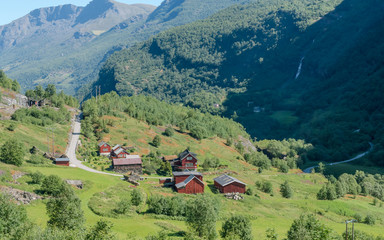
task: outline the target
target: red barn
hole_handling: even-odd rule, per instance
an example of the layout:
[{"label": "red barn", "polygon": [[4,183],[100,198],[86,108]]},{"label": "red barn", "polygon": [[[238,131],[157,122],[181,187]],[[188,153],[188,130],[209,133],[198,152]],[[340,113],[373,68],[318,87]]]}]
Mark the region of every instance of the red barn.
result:
[{"label": "red barn", "polygon": [[204,193],[204,186],[203,177],[201,173],[197,172],[174,172],[174,180],[176,191],[179,193],[193,194]]},{"label": "red barn", "polygon": [[131,154],[127,152],[125,148],[119,145],[117,145],[113,147],[111,151],[110,156],[111,159],[118,158],[127,158],[128,154],[129,155]]},{"label": "red barn", "polygon": [[109,156],[111,151],[111,146],[109,144],[102,141],[102,143],[101,141],[98,145],[99,149],[99,152],[100,156]]},{"label": "red barn", "polygon": [[188,149],[183,152],[179,154],[179,158],[173,160],[173,164],[172,164],[175,170],[196,170],[197,168],[197,162],[198,160],[195,153],[191,152]]},{"label": "red barn", "polygon": [[231,193],[236,192],[241,193],[245,193],[246,189],[246,184],[235,178],[231,176],[224,174],[214,179],[214,186],[222,193]]},{"label": "red barn", "polygon": [[69,166],[70,160],[69,158],[56,158],[55,157],[54,162],[56,165],[65,166]]}]

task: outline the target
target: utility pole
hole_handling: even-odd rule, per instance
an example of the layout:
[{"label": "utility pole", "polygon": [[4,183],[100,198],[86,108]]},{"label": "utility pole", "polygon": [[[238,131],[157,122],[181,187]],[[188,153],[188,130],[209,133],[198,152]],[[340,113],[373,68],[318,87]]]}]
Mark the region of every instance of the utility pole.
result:
[{"label": "utility pole", "polygon": [[354,240],[354,223],[358,221],[355,220],[354,219],[350,220],[347,220],[345,221],[346,225],[346,232],[345,236],[346,235],[345,239],[348,240],[348,223],[352,223],[352,240]]}]

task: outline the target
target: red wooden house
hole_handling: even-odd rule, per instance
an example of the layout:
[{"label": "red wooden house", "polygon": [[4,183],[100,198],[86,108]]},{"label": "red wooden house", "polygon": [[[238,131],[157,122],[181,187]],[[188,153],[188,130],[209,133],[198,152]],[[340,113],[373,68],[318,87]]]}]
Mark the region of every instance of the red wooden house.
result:
[{"label": "red wooden house", "polygon": [[174,180],[176,191],[179,193],[193,194],[204,193],[204,186],[203,177],[201,173],[193,171],[194,172],[185,171],[187,172],[174,172]]},{"label": "red wooden house", "polygon": [[101,141],[98,145],[99,149],[99,152],[100,156],[109,156],[111,151],[111,146],[107,143],[102,141],[102,143]]},{"label": "red wooden house", "polygon": [[131,154],[127,152],[125,148],[119,145],[117,145],[113,147],[110,154],[111,159],[118,158],[125,158],[129,155]]},{"label": "red wooden house", "polygon": [[181,153],[180,153],[178,158],[173,160],[173,161],[171,165],[173,166],[174,170],[182,170],[180,171],[189,170],[196,170],[197,168],[197,162],[198,160],[195,153],[191,152],[188,149]]},{"label": "red wooden house", "polygon": [[54,162],[56,165],[65,166],[69,166],[70,162],[70,159],[68,158],[56,158],[55,157]]},{"label": "red wooden house", "polygon": [[214,178],[214,186],[222,193],[231,193],[236,192],[241,193],[245,193],[246,189],[246,184],[235,178],[231,176],[224,174],[216,178]]}]

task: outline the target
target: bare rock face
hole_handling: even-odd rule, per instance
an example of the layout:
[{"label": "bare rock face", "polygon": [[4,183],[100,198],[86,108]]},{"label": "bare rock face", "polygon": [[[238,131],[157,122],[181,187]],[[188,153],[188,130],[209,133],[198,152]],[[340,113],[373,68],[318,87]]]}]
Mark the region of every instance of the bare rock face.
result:
[{"label": "bare rock face", "polygon": [[236,201],[239,200],[243,200],[244,198],[240,193],[236,192],[237,193],[226,193],[225,196],[226,198],[236,200]]},{"label": "bare rock face", "polygon": [[9,195],[14,199],[16,200],[18,204],[29,204],[33,201],[35,200],[42,199],[42,197],[34,193],[28,192],[22,190],[16,189],[9,187],[4,186],[0,186],[0,191]]},{"label": "bare rock face", "polygon": [[80,180],[65,180],[67,184],[74,186],[79,189],[83,189],[83,182]]}]

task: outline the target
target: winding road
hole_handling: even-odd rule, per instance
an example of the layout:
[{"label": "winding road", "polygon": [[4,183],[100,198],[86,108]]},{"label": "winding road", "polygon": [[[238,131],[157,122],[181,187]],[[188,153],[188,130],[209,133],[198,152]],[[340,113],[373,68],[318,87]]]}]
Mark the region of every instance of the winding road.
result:
[{"label": "winding road", "polygon": [[69,146],[67,150],[66,154],[70,160],[70,166],[79,168],[87,171],[90,172],[101,174],[123,177],[123,175],[108,173],[96,170],[83,165],[83,163],[77,159],[76,154],[76,149],[80,135],[81,128],[80,117],[82,115],[76,115],[73,121],[72,130],[72,134],[70,138]]},{"label": "winding road", "polygon": [[[354,161],[363,157],[369,153],[373,150],[374,146],[371,142],[369,142],[370,148],[369,150],[356,156],[353,158],[347,160],[336,162],[325,164],[326,166],[328,165],[330,166],[339,164],[346,163]],[[314,166],[307,168],[302,171],[305,173],[311,173],[311,170],[316,167],[318,167],[318,165]]]}]

